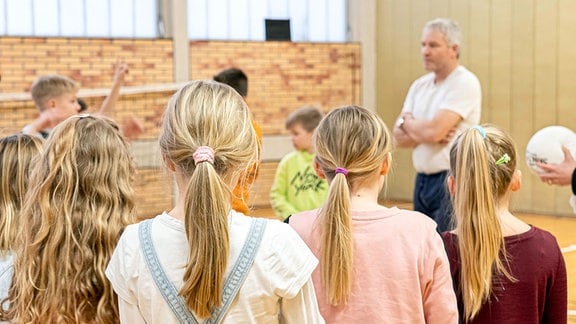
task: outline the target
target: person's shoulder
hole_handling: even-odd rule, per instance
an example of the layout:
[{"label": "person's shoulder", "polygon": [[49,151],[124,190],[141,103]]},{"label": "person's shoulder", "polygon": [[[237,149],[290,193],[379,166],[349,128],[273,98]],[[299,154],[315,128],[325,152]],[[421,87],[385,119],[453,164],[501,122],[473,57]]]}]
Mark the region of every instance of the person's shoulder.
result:
[{"label": "person's shoulder", "polygon": [[283,164],[287,163],[301,156],[301,152],[298,150],[293,150],[285,155],[281,158],[280,163]]},{"label": "person's shoulder", "polygon": [[440,234],[440,235],[445,246],[447,250],[453,250],[457,248],[458,242],[458,238],[456,234],[450,231],[446,231],[441,233]]},{"label": "person's shoulder", "polygon": [[302,238],[301,234],[298,230],[299,226],[298,225],[299,221],[297,215],[299,214],[295,214],[290,216],[290,223],[286,223],[282,221],[275,219],[265,219],[266,223],[266,228],[264,240],[269,242],[273,241],[275,245],[281,249],[284,249],[280,246],[297,244]]},{"label": "person's shoulder", "polygon": [[555,236],[551,233],[550,232],[545,230],[538,227],[532,226],[532,230],[534,233],[533,237],[535,237],[535,238],[543,243],[545,243],[549,244],[553,246],[558,246],[557,240]]},{"label": "person's shoulder", "polygon": [[135,223],[127,225],[124,230],[122,234],[120,239],[124,245],[135,247],[139,246],[139,236],[140,226],[145,222],[153,222],[157,218],[162,216],[162,214],[149,219],[145,219]]},{"label": "person's shoulder", "polygon": [[316,219],[318,217],[319,209],[312,209],[314,210],[310,210],[299,212],[290,216],[289,224],[294,228],[309,227]]},{"label": "person's shoulder", "polygon": [[425,89],[429,88],[434,85],[434,73],[430,72],[421,76],[414,80],[410,86],[407,96],[414,95],[414,94],[424,90]]},{"label": "person's shoulder", "polygon": [[421,224],[421,226],[427,226],[425,227],[433,226],[436,224],[434,220],[422,213],[417,211],[400,208],[395,208],[397,214],[402,217],[403,221],[410,223],[412,225],[417,224]]},{"label": "person's shoulder", "polygon": [[139,228],[140,224],[144,222],[145,221],[152,221],[148,219],[147,220],[143,220],[136,223],[130,224],[126,226],[122,234],[124,236],[128,236],[137,235]]},{"label": "person's shoulder", "polygon": [[425,84],[427,83],[434,82],[434,79],[435,77],[433,72],[429,72],[417,78],[413,81],[412,86],[417,86],[421,84]]},{"label": "person's shoulder", "polygon": [[277,219],[273,219],[261,217],[253,217],[244,215],[244,214],[233,211],[231,213],[232,216],[231,221],[232,227],[231,225],[230,229],[235,231],[239,231],[239,233],[247,233],[255,221],[263,222],[265,226],[265,239],[273,238],[279,236],[287,235],[286,233],[293,230],[286,224]]},{"label": "person's shoulder", "polygon": [[474,73],[464,66],[463,65],[459,65],[456,69],[455,72],[457,76],[458,74],[459,78],[461,78],[479,83],[479,79],[478,78]]},{"label": "person's shoulder", "polygon": [[299,155],[299,151],[294,149],[283,156],[281,160],[288,160],[293,158],[298,155]]},{"label": "person's shoulder", "polygon": [[281,237],[292,236],[294,233],[293,229],[287,224],[279,220],[275,219],[264,219],[266,222],[266,234],[273,238],[277,239],[277,238]]},{"label": "person's shoulder", "polygon": [[398,208],[391,210],[395,211],[394,217],[391,218],[394,223],[394,226],[405,235],[409,235],[411,237],[419,237],[427,241],[431,236],[437,237],[437,223],[431,218],[421,212]]},{"label": "person's shoulder", "polygon": [[137,222],[139,223],[130,224],[125,227],[123,231],[119,240],[118,245],[123,247],[125,249],[130,249],[130,250],[138,248],[140,244],[139,235],[139,226],[141,222]]},{"label": "person's shoulder", "polygon": [[275,219],[266,219],[266,228],[262,243],[265,247],[266,253],[269,257],[275,258],[279,256],[285,257],[290,255],[301,254],[303,253],[307,255],[303,259],[310,258],[312,255],[300,234],[297,230],[290,225]]}]

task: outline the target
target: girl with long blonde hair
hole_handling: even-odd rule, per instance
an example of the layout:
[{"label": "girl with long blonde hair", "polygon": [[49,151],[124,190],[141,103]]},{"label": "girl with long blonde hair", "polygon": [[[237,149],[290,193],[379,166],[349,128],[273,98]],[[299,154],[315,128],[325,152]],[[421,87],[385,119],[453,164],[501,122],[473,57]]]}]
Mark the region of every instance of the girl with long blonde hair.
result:
[{"label": "girl with long blonde hair", "polygon": [[14,274],[8,297],[3,303],[2,319],[17,323],[118,323],[118,314],[116,295],[106,277],[104,271],[123,228],[133,221],[134,206],[131,182],[134,170],[133,162],[127,145],[114,122],[108,118],[86,115],[72,116],[55,127],[30,175],[29,186],[21,216],[21,224],[14,265]]},{"label": "girl with long blonde hair", "polygon": [[233,188],[258,158],[258,145],[248,109],[242,98],[229,86],[212,81],[192,81],[175,93],[170,100],[165,111],[159,139],[161,154],[169,171],[173,173],[178,190],[178,198],[174,207],[152,219],[128,226],[121,239],[106,272],[119,296],[121,322],[129,323],[193,323],[200,322],[221,323],[321,323],[310,275],[318,261],[290,227],[278,221],[251,218],[233,210],[230,202]]},{"label": "girl with long blonde hair", "polygon": [[452,287],[448,261],[434,221],[421,213],[380,205],[378,198],[390,168],[392,139],[385,124],[374,112],[355,106],[345,106],[333,110],[326,115],[317,128],[314,137],[316,159],[314,165],[318,174],[329,181],[329,193],[327,199],[321,208],[292,215],[289,221],[320,260],[320,264],[313,274],[313,280],[321,312],[328,323],[455,323],[457,319],[456,299]]},{"label": "girl with long blonde hair", "polygon": [[550,233],[527,224],[512,214],[509,209],[511,194],[519,189],[521,184],[521,172],[516,168],[517,158],[515,144],[509,135],[495,126],[486,124],[468,129],[458,137],[450,153],[451,170],[448,179],[448,187],[453,199],[455,230],[441,234],[449,257],[460,309],[460,319],[465,323],[567,323],[567,291],[565,263],[555,238]]},{"label": "girl with long blonde hair", "polygon": [[29,173],[34,160],[40,153],[43,141],[42,139],[31,135],[21,134],[15,134],[4,137],[0,139],[0,300],[7,296],[13,269],[13,259],[14,251],[16,247],[15,242],[17,240],[23,202],[28,186]]}]

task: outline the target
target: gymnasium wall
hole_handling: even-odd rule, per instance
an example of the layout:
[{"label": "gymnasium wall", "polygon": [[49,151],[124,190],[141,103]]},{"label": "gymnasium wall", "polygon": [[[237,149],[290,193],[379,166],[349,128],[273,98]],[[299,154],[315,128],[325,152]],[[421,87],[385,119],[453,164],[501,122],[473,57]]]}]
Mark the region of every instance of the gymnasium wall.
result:
[{"label": "gymnasium wall", "polygon": [[[530,172],[524,161],[526,144],[534,132],[548,125],[564,125],[576,131],[576,47],[574,40],[576,25],[573,18],[576,14],[576,2],[555,0],[546,1],[452,0],[387,0],[377,2],[376,19],[377,93],[378,113],[392,126],[400,110],[407,90],[413,80],[424,73],[420,57],[420,44],[421,30],[426,21],[438,17],[449,17],[459,22],[463,31],[463,41],[461,62],[478,76],[482,85],[483,103],[482,122],[495,123],[511,133],[517,143],[520,168],[523,174],[523,184],[521,190],[513,196],[513,208],[518,211],[562,215],[574,215],[567,202],[571,193],[569,187],[556,187],[546,185]],[[400,149],[395,152],[395,169],[389,180],[387,193],[388,197],[399,199],[411,199],[414,173],[411,163],[410,150]]]},{"label": "gymnasium wall", "polygon": [[[284,129],[284,122],[289,112],[303,105],[310,104],[316,105],[326,111],[335,106],[360,103],[360,45],[355,43],[226,42],[204,41],[190,42],[190,79],[210,78],[220,70],[232,66],[241,67],[249,76],[249,92],[247,100],[256,120],[262,127],[264,133],[263,162],[258,180],[252,187],[252,204],[257,206],[268,205],[268,193],[279,157],[279,152],[292,150]],[[38,115],[28,93],[32,82],[38,75],[54,73],[70,76],[80,84],[79,97],[84,98],[93,109],[100,105],[111,84],[114,63],[120,60],[128,63],[130,70],[125,82],[125,89],[174,82],[173,41],[165,39],[110,39],[1,37],[0,42],[0,70],[2,77],[0,84],[0,136],[16,132]],[[138,167],[135,182],[140,218],[147,218],[172,207],[173,182],[161,165],[156,143],[161,117],[172,90],[153,91],[121,95],[116,107],[115,119],[119,122],[134,115],[144,123],[145,133],[131,144]]]}]

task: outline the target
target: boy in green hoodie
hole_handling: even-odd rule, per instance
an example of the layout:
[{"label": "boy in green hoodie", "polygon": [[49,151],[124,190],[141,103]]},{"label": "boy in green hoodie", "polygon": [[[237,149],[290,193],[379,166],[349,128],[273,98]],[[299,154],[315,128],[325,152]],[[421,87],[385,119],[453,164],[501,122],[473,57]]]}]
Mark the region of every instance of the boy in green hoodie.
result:
[{"label": "boy in green hoodie", "polygon": [[282,158],[277,168],[270,194],[271,205],[278,217],[282,220],[295,213],[320,207],[327,196],[328,190],[328,185],[326,181],[318,177],[314,171],[313,162],[315,156],[313,152],[312,137],[314,131],[323,117],[322,111],[315,107],[306,106],[296,110],[289,115],[285,124],[291,138],[295,150]]}]

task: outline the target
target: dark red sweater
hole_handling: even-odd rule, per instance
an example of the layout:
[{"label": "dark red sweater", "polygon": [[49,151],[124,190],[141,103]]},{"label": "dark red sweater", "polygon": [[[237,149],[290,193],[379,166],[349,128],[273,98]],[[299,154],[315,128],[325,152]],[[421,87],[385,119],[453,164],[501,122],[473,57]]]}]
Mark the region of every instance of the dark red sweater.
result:
[{"label": "dark red sweater", "polygon": [[[562,324],[567,323],[567,278],[564,260],[555,237],[547,231],[532,227],[528,232],[505,238],[506,248],[509,258],[511,273],[518,281],[514,283],[503,277],[493,278],[493,291],[490,298],[483,306],[480,311],[473,320],[466,323],[499,323],[514,324],[545,323]],[[451,266],[451,270],[458,299],[460,312],[462,313],[462,300],[459,291],[459,261],[456,235],[445,232],[442,236]]]}]

